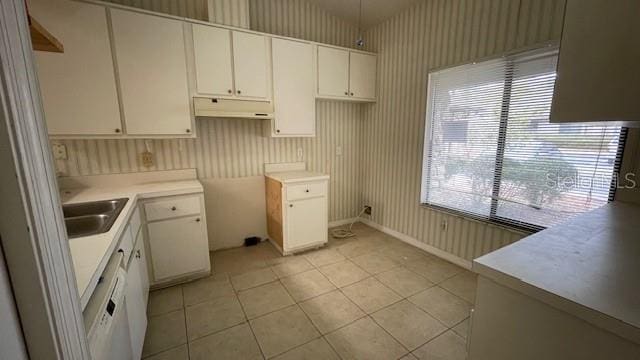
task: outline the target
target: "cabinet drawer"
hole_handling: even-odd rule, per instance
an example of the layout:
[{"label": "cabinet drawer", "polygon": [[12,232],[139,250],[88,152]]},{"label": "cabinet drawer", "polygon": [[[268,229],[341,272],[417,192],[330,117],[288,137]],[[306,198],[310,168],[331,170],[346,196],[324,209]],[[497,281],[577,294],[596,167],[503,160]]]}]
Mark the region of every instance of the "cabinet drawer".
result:
[{"label": "cabinet drawer", "polygon": [[309,183],[296,185],[290,185],[286,186],[286,199],[289,201],[293,200],[309,198],[313,197],[326,196],[326,182],[317,182],[313,183]]},{"label": "cabinet drawer", "polygon": [[195,215],[200,213],[200,198],[197,194],[196,196],[178,197],[153,202],[145,204],[146,217],[148,221],[152,221],[190,215]]}]

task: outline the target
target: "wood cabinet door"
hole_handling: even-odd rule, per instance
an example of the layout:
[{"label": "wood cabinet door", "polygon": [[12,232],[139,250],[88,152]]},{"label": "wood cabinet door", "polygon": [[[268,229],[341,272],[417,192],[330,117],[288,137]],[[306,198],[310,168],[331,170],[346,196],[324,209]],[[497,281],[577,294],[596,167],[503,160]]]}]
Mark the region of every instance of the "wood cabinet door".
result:
[{"label": "wood cabinet door", "polygon": [[209,267],[209,259],[208,244],[205,234],[204,223],[199,216],[185,217],[154,222],[148,224],[149,242],[153,272],[153,277],[156,282],[166,279],[204,270]]},{"label": "wood cabinet door", "polygon": [[286,205],[286,215],[285,222],[287,230],[287,235],[284,243],[285,251],[289,251],[298,249],[315,244],[321,244],[327,241],[327,206],[325,197],[314,198],[290,202]]},{"label": "wood cabinet door", "polygon": [[232,96],[234,92],[231,44],[231,30],[202,25],[192,24],[193,36],[194,54],[196,77],[196,87],[199,94],[209,95]]},{"label": "wood cabinet door", "polygon": [[235,31],[232,34],[235,83],[235,95],[239,97],[261,99],[266,99],[269,94],[268,87],[269,83],[267,53],[267,39],[265,36]]},{"label": "wood cabinet door", "polygon": [[130,340],[130,344],[134,359],[139,359],[142,355],[142,351],[147,324],[146,307],[144,300],[142,285],[140,280],[141,264],[138,257],[133,256],[128,267],[126,280],[125,299],[129,328]]},{"label": "wood cabinet door", "polygon": [[189,135],[192,130],[191,108],[189,95],[184,36],[183,31],[183,22],[175,20],[111,8],[113,31],[113,36],[124,117],[127,133],[133,135]]},{"label": "wood cabinet door", "polygon": [[349,97],[349,51],[345,50],[321,46],[318,46],[318,95],[345,97]]},{"label": "wood cabinet door", "polygon": [[274,91],[273,96],[275,115],[275,120],[273,132],[275,136],[315,136],[316,117],[315,102],[315,68],[313,62],[313,49],[311,44],[301,42],[274,38],[272,42],[273,86]]},{"label": "wood cabinet door", "polygon": [[115,75],[108,29],[106,10],[103,6],[67,0],[30,0],[29,9],[34,18],[59,39],[64,44],[64,53],[58,53],[34,51],[48,132],[52,135],[116,135],[122,133],[122,129]]},{"label": "wood cabinet door", "polygon": [[350,53],[350,78],[349,82],[350,88],[350,96],[363,99],[375,99],[376,95],[376,56],[372,55],[353,52]]}]

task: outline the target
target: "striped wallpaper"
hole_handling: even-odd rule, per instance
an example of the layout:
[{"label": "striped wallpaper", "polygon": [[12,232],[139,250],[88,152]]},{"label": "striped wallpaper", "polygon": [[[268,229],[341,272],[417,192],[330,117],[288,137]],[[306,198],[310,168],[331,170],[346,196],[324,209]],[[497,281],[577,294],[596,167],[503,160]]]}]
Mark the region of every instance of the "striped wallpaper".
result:
[{"label": "striped wallpaper", "polygon": [[[69,160],[57,162],[57,169],[64,175],[101,174],[196,167],[200,178],[234,178],[261,174],[263,162],[296,161],[297,148],[302,148],[309,169],[331,173],[330,221],[353,217],[364,203],[374,206],[372,220],[382,226],[397,231],[468,261],[521,238],[527,234],[422,207],[419,200],[425,108],[428,71],[559,39],[564,0],[423,0],[411,8],[368,30],[365,34],[367,50],[378,52],[378,81],[379,101],[375,104],[354,104],[319,100],[317,110],[317,137],[309,139],[274,139],[262,136],[262,123],[257,120],[197,120],[198,139],[192,140],[148,140],[149,145],[156,156],[156,166],[147,170],[140,163],[139,154],[145,147],[145,140],[68,140]],[[242,27],[249,21],[251,29],[342,46],[352,47],[357,33],[356,27],[303,0],[211,0],[214,21]],[[110,0],[114,2],[200,19],[207,19],[207,0]],[[335,156],[336,145],[343,146],[343,156]],[[634,162],[640,162],[640,155],[635,154]],[[244,4],[249,3],[248,15]]]},{"label": "striped wallpaper", "polygon": [[[362,144],[362,104],[333,101],[317,101],[317,134],[315,138],[276,139],[263,136],[264,121],[244,119],[197,119],[197,139],[145,140],[54,140],[67,146],[68,160],[56,160],[56,169],[61,176],[108,174],[170,169],[197,168],[199,178],[235,178],[263,174],[262,165],[266,162],[297,161],[297,148],[303,148],[303,159],[311,170],[330,173],[329,220],[334,221],[356,216],[362,203],[360,187],[362,180],[360,174],[360,163]],[[347,45],[356,28],[316,7],[307,4],[301,0],[251,0],[251,29],[282,35],[299,36],[306,39],[326,42],[336,45]],[[111,2],[182,16],[200,19],[207,19],[207,0],[111,0]],[[235,0],[213,0],[213,12],[217,11],[216,20],[229,25],[240,26],[248,22],[248,14],[245,7],[230,4],[243,2]],[[155,155],[155,166],[151,168],[142,167],[139,154],[148,146]],[[335,150],[338,145],[342,146],[342,156],[335,156]],[[304,25],[294,19],[305,19]]]},{"label": "striped wallpaper", "polygon": [[[489,56],[559,38],[564,4],[562,0],[426,0],[367,31],[365,39],[367,49],[378,53],[378,80],[379,102],[364,108],[363,189],[363,200],[373,206],[372,221],[464,259],[469,260],[520,239],[524,234],[500,227],[422,207],[419,203],[427,84],[427,77],[429,70]],[[441,225],[447,221],[446,231]]]}]

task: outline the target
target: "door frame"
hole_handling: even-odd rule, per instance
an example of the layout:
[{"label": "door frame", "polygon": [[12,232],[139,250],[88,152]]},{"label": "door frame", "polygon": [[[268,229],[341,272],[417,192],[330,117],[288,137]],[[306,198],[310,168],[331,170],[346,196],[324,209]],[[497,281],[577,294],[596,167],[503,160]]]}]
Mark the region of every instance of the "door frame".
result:
[{"label": "door frame", "polygon": [[26,346],[30,358],[67,359],[89,359],[90,357],[70,250],[64,225],[56,176],[53,164],[34,62],[25,4],[25,0],[2,0],[0,4],[0,163],[4,169],[0,173],[0,228],[1,240]]}]

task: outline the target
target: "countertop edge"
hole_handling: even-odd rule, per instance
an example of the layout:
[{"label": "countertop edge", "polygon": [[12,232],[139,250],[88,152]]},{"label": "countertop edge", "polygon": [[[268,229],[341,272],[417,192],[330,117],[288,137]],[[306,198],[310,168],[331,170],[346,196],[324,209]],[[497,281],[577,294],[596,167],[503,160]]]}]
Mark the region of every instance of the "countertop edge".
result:
[{"label": "countertop edge", "polygon": [[557,309],[566,312],[583,320],[594,326],[598,327],[615,334],[637,344],[640,344],[640,330],[634,326],[602,312],[591,308],[536,286],[526,281],[500,271],[487,264],[482,262],[482,257],[475,259],[472,263],[472,270],[478,274],[498,284],[508,287]]}]

